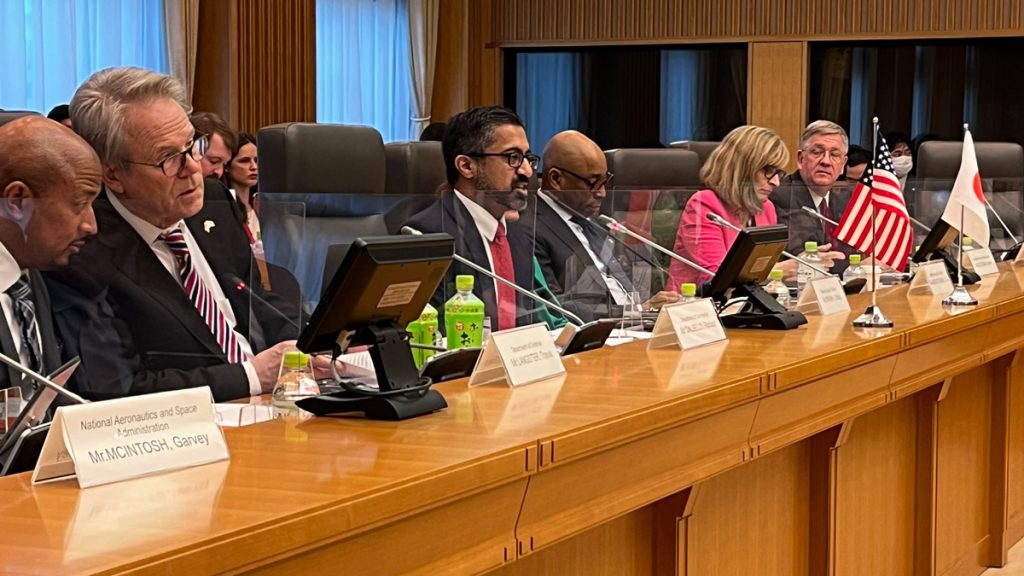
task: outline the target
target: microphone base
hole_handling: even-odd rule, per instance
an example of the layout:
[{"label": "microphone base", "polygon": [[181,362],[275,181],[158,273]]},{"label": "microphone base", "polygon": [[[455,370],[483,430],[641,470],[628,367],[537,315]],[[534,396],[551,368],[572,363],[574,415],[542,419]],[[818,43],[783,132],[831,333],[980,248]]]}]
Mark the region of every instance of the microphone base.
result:
[{"label": "microphone base", "polygon": [[442,395],[435,390],[429,389],[422,396],[414,392],[405,395],[381,396],[364,396],[347,391],[298,400],[295,405],[318,416],[323,416],[348,413],[363,413],[367,419],[394,421],[404,420],[431,413],[446,408],[447,404]]},{"label": "microphone base", "polygon": [[720,316],[721,323],[727,328],[749,328],[779,330],[794,329],[808,322],[806,317],[798,311],[787,311],[783,312],[766,313],[744,312]]}]

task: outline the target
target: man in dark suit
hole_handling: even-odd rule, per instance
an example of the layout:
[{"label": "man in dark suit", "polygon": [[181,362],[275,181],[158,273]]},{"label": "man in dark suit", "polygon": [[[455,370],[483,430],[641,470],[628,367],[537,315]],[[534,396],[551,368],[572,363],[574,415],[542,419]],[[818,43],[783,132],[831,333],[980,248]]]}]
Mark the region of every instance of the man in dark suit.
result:
[{"label": "man in dark suit", "polygon": [[273,387],[283,351],[294,344],[297,312],[287,305],[242,284],[249,275],[238,255],[249,250],[240,230],[204,206],[205,190],[199,161],[207,144],[190,124],[182,85],[171,77],[136,68],[116,68],[96,73],[80,86],[72,100],[71,113],[76,129],[96,150],[103,165],[103,182],[107,191],[93,204],[100,232],[67,269],[49,276],[57,323],[69,351],[83,358],[74,384],[84,396],[99,399],[208,385],[218,401],[269,392]]},{"label": "man in dark suit", "polygon": [[[611,177],[604,154],[596,144],[580,132],[570,130],[554,135],[545,148],[543,158],[544,171],[541,190],[521,221],[534,227],[535,254],[545,281],[563,305],[577,313],[585,321],[607,317],[620,316],[629,294],[634,292],[633,267],[630,258],[617,259],[614,252],[617,247],[603,228],[592,220],[598,213],[606,193],[605,185]],[[678,295],[672,292],[659,292],[649,299],[643,294],[645,308],[659,307],[678,300]],[[637,256],[631,253],[622,256]]]},{"label": "man in dark suit", "polygon": [[[62,354],[53,324],[49,294],[39,271],[64,266],[82,248],[85,238],[96,233],[96,224],[91,205],[101,187],[101,172],[99,160],[91,147],[68,128],[39,116],[26,116],[0,127],[0,288],[4,322],[0,323],[0,352],[41,373],[51,372],[61,364]],[[24,399],[30,397],[37,385],[22,377],[19,372],[5,365],[0,370],[0,388],[21,386]]]},{"label": "man in dark suit", "polygon": [[787,249],[790,253],[799,254],[804,251],[804,242],[809,241],[817,242],[824,267],[835,273],[841,273],[846,267],[846,257],[853,249],[834,238],[835,226],[809,215],[803,208],[808,208],[837,223],[845,210],[850,195],[836,182],[843,173],[847,157],[848,139],[846,132],[841,126],[830,121],[818,120],[808,125],[803,132],[797,156],[798,171],[784,179],[779,187],[771,193],[770,199],[775,206],[780,222],[789,226],[789,243]]},{"label": "man in dark suit", "polygon": [[[539,158],[531,152],[522,122],[515,113],[502,107],[493,106],[470,109],[449,119],[442,144],[448,182],[453,189],[442,192],[441,197],[426,209],[410,218],[405,224],[423,232],[444,232],[456,237],[455,251],[475,263],[521,286],[531,288],[533,280],[532,238],[519,225],[506,221],[505,211],[522,211],[527,203],[527,185]],[[444,281],[430,301],[442,314],[444,302],[454,294],[454,275],[471,274],[475,276],[474,292],[485,304],[485,314],[490,317],[492,329],[505,329],[531,323],[534,304],[508,287],[457,263],[453,263]]]}]

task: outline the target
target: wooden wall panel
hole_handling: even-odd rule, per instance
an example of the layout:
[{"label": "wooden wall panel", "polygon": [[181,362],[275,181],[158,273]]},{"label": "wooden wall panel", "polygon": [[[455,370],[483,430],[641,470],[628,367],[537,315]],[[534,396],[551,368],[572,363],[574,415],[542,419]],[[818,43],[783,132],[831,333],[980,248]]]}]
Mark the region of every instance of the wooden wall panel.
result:
[{"label": "wooden wall panel", "polygon": [[468,59],[468,23],[469,9],[468,0],[439,0],[439,15],[437,57],[435,68],[435,77],[431,105],[431,122],[446,122],[449,117],[467,108],[469,83],[467,73]]},{"label": "wooden wall panel", "polygon": [[265,125],[291,121],[305,121],[312,122],[316,120],[316,0],[241,0],[238,9],[238,110],[236,127],[254,132]]},{"label": "wooden wall panel", "polygon": [[769,0],[564,0],[554,3],[549,0],[494,0],[495,42],[503,44],[524,44],[632,42],[649,43],[737,40],[907,36],[918,37],[952,37],[969,35],[1016,34],[1021,32],[1021,0]]},{"label": "wooden wall panel", "polygon": [[[799,146],[799,135],[807,122],[808,74],[806,42],[751,42],[748,63],[748,123],[772,128],[780,135],[791,151],[795,151]],[[789,167],[795,168],[795,152],[792,152]]]},{"label": "wooden wall panel", "polygon": [[197,55],[193,94],[193,108],[197,111],[219,113],[230,125],[237,125],[237,107],[235,103],[238,85],[237,2],[233,1],[199,2]]}]

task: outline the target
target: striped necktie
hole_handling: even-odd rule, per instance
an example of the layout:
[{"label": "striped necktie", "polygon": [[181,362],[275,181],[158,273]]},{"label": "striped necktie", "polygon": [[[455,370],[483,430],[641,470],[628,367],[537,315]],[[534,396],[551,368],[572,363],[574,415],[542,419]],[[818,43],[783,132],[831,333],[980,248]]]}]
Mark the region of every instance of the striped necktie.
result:
[{"label": "striped necktie", "polygon": [[19,351],[19,355],[27,359],[28,367],[37,372],[42,369],[42,355],[41,344],[38,334],[35,306],[32,296],[32,291],[27,275],[22,274],[17,281],[6,291],[12,300],[14,313],[20,328],[21,341]]},{"label": "striped necktie", "polygon": [[182,286],[190,300],[201,316],[227,357],[229,363],[239,363],[246,360],[236,334],[227,321],[210,291],[193,265],[189,250],[181,229],[177,228],[162,234],[158,237],[165,242],[175,257]]}]

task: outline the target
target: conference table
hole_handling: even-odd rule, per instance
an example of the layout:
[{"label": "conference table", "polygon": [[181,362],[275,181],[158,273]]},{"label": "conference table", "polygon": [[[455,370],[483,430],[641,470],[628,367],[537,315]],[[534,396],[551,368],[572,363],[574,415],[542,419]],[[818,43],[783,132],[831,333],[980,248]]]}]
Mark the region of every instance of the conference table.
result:
[{"label": "conference table", "polygon": [[878,292],[878,303],[895,324],[893,329],[854,329],[850,324],[869,302],[869,295],[852,296],[850,314],[810,315],[808,324],[792,331],[729,330],[729,341],[699,348],[650,350],[640,341],[565,357],[566,375],[515,389],[497,385],[469,388],[465,379],[437,385],[450,406],[444,411],[400,423],[291,415],[225,431],[231,460],[82,490],[74,480],[32,486],[28,473],[0,479],[0,574],[271,574],[495,574],[875,575],[974,574],[1004,562],[1008,548],[1024,535],[1024,270],[1002,262],[1000,273],[969,289],[980,305],[945,309],[939,296],[909,294],[907,285]]}]

